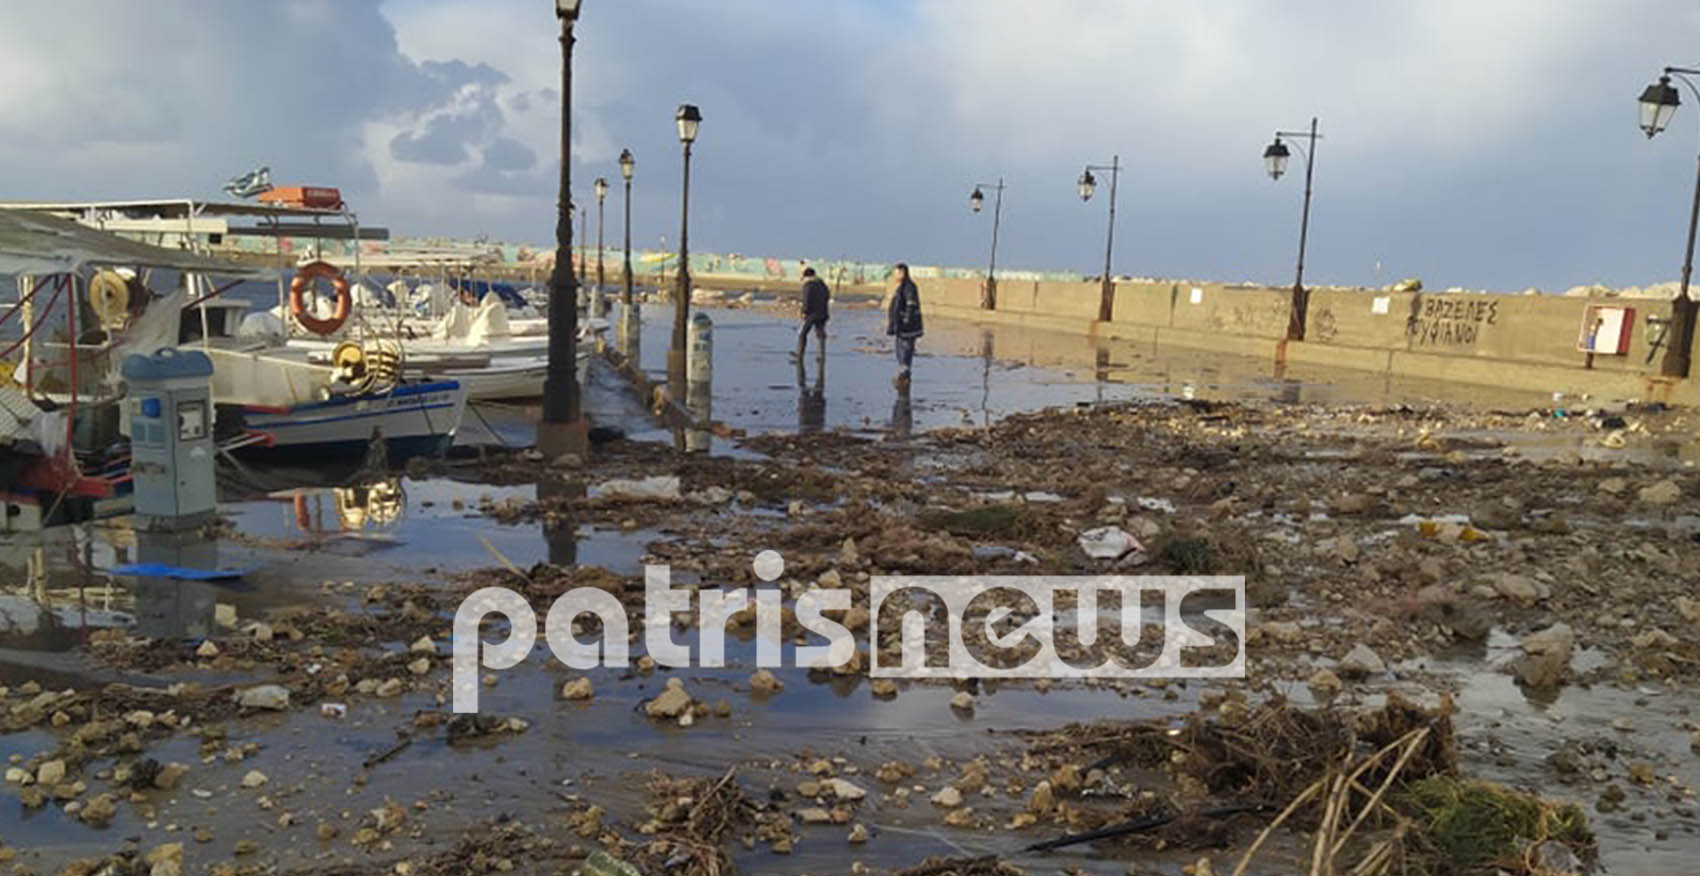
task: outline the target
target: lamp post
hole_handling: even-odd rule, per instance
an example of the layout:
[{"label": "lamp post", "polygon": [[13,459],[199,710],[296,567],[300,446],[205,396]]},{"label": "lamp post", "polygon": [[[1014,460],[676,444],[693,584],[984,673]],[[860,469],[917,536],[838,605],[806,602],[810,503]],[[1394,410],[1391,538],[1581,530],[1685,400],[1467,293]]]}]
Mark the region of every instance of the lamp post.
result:
[{"label": "lamp post", "polygon": [[681,193],[681,227],[679,243],[675,301],[676,306],[671,348],[668,357],[669,380],[673,386],[675,399],[682,399],[685,381],[686,355],[686,338],[690,297],[690,282],[688,258],[688,207],[691,153],[701,120],[700,112],[695,105],[681,104],[675,115],[678,133],[683,149],[683,173]]},{"label": "lamp post", "polygon": [[581,287],[588,285],[588,262],[585,243],[587,239],[586,228],[586,209],[582,205],[578,209],[579,233],[578,237],[579,263],[578,267],[579,275],[579,283]]},{"label": "lamp post", "polygon": [[983,188],[991,188],[994,192],[994,214],[992,229],[990,256],[986,282],[981,298],[981,308],[987,310],[994,310],[996,305],[996,286],[995,271],[997,244],[1001,214],[1001,197],[1005,186],[1001,176],[996,184],[977,183],[969,199],[972,211],[977,213],[981,211],[984,199]]},{"label": "lamp post", "polygon": [[1114,237],[1114,224],[1119,176],[1119,155],[1115,155],[1110,165],[1087,165],[1077,182],[1077,190],[1083,202],[1092,198],[1097,182],[1092,171],[1110,172],[1111,185],[1105,261],[1102,279],[1099,320],[1106,322],[1112,318],[1114,290],[1111,268]]},{"label": "lamp post", "polygon": [[623,290],[622,302],[624,307],[630,308],[634,302],[633,275],[631,257],[631,188],[635,167],[635,160],[629,149],[623,149],[619,159],[619,163],[624,183],[624,231]]},{"label": "lamp post", "polygon": [[1283,137],[1308,140],[1309,148],[1293,146],[1301,149],[1306,159],[1306,174],[1295,283],[1292,292],[1287,340],[1304,340],[1308,302],[1308,293],[1303,284],[1303,276],[1311,198],[1316,141],[1321,137],[1317,130],[1318,121],[1314,116],[1308,132],[1276,132],[1274,141],[1263,151],[1266,168],[1271,178],[1277,180],[1285,173],[1290,153]]},{"label": "lamp post", "polygon": [[587,443],[587,429],[582,419],[576,370],[577,346],[577,288],[571,265],[572,234],[570,184],[571,79],[574,24],[580,12],[581,0],[556,0],[556,12],[561,26],[562,67],[561,164],[557,208],[556,237],[556,257],[549,281],[548,356],[543,396],[542,417],[537,436],[538,450],[552,457],[569,452],[583,452]]},{"label": "lamp post", "polygon": [[597,284],[599,291],[605,282],[603,254],[604,206],[605,198],[609,187],[605,178],[599,177],[593,183],[598,205],[598,261]]},{"label": "lamp post", "polygon": [[[1697,310],[1700,306],[1689,294],[1697,227],[1700,222],[1700,174],[1697,174],[1684,260],[1681,272],[1679,293],[1672,302],[1668,344],[1661,363],[1661,375],[1674,377],[1689,376]],[[1670,82],[1672,76],[1678,77],[1700,101],[1700,91],[1688,76],[1700,74],[1700,69],[1665,67],[1658,81],[1646,88],[1639,99],[1641,127],[1649,139],[1662,131],[1673,117],[1680,103],[1678,91]]]}]

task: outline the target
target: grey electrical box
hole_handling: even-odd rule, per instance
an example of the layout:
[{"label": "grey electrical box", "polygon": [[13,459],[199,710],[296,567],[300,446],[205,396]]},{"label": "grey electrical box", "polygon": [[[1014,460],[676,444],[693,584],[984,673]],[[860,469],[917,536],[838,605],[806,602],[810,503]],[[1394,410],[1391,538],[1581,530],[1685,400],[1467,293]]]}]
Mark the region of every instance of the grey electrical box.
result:
[{"label": "grey electrical box", "polygon": [[128,355],[121,364],[121,373],[127,384],[131,441],[135,526],[147,530],[174,530],[192,528],[212,518],[217,508],[210,380],[214,367],[205,352],[165,348],[150,356]]}]

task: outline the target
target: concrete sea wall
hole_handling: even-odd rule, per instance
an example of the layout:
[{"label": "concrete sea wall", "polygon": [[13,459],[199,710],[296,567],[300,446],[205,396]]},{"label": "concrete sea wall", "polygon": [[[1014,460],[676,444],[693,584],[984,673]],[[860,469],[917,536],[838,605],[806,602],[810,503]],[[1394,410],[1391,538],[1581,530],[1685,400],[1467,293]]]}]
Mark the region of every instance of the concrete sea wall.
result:
[{"label": "concrete sea wall", "polygon": [[[980,309],[982,279],[945,277],[920,284],[925,308],[934,317],[1026,326],[1099,337],[1265,358],[1280,367],[1290,364],[1352,369],[1398,377],[1611,399],[1700,404],[1700,389],[1694,381],[1659,377],[1670,302],[1657,299],[1311,289],[1303,341],[1285,341],[1292,299],[1290,290],[1187,281],[1116,283],[1109,322],[1098,320],[1102,286],[1093,282],[998,281],[996,310]],[[1588,353],[1578,347],[1591,307],[1623,308],[1629,339],[1622,354]]]}]

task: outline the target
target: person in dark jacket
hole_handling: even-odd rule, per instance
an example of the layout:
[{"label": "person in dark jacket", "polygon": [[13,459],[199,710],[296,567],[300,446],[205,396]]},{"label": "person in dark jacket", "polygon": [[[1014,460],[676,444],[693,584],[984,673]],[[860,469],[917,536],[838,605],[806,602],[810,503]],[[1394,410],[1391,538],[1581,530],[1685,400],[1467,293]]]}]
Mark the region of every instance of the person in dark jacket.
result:
[{"label": "person in dark jacket", "polygon": [[799,329],[797,355],[800,364],[807,345],[808,335],[812,330],[817,340],[817,356],[825,358],[825,326],[828,320],[830,292],[824,281],[818,277],[812,267],[803,269],[802,304],[802,323]]},{"label": "person in dark jacket", "polygon": [[917,288],[910,277],[908,266],[900,262],[894,267],[893,277],[895,286],[888,309],[887,334],[895,338],[895,351],[900,370],[893,382],[901,388],[905,388],[909,383],[916,342],[924,333],[921,303]]}]

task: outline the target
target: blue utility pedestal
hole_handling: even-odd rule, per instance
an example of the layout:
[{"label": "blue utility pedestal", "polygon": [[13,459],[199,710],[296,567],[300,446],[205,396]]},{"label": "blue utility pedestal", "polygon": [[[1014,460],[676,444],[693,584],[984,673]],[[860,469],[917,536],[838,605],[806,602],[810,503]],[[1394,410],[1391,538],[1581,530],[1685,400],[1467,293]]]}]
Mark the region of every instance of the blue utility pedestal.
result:
[{"label": "blue utility pedestal", "polygon": [[211,360],[203,351],[165,349],[150,356],[128,355],[121,364],[121,373],[127,384],[131,440],[135,528],[145,530],[180,530],[198,527],[216,514],[216,482],[214,464],[213,413],[210,395]]}]

